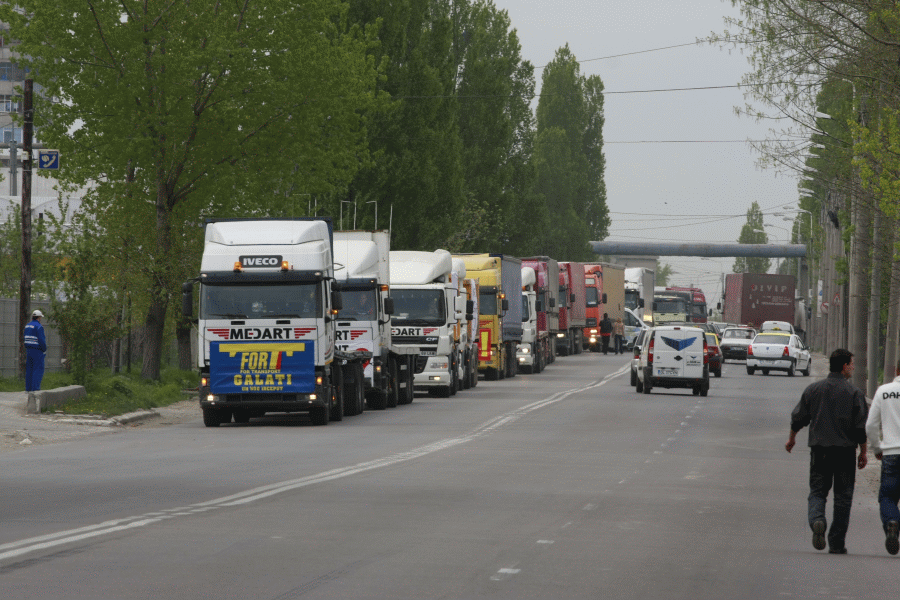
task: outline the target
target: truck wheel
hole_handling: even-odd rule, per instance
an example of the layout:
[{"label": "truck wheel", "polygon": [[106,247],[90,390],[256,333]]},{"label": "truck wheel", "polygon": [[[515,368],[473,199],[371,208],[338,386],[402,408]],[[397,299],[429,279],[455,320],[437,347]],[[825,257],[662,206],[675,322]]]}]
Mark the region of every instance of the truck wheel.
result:
[{"label": "truck wheel", "polygon": [[470,357],[471,371],[471,383],[470,387],[475,388],[478,383],[478,360],[477,351],[473,350]]},{"label": "truck wheel", "polygon": [[316,426],[324,426],[328,424],[329,420],[329,411],[327,407],[314,407],[309,413],[311,423]]},{"label": "truck wheel", "polygon": [[575,355],[581,354],[583,350],[583,345],[580,339],[577,338],[581,337],[577,334],[573,333],[573,347]]},{"label": "truck wheel", "polygon": [[485,372],[485,379],[488,381],[495,381],[499,379],[499,372],[496,368],[488,367]]},{"label": "truck wheel", "polygon": [[387,403],[387,408],[396,408],[401,402],[399,372],[399,368],[396,361],[392,358],[388,358],[388,380]]},{"label": "truck wheel", "polygon": [[[366,384],[363,378],[362,367],[359,363],[352,363],[345,366],[341,371],[341,376],[343,380],[344,400],[344,414],[351,418],[365,410],[365,391]],[[339,420],[332,417],[332,421]]]},{"label": "truck wheel", "polygon": [[218,427],[221,423],[230,422],[232,415],[223,409],[211,408],[212,407],[202,409],[203,415],[203,422],[206,427]]},{"label": "truck wheel", "polygon": [[347,388],[346,381],[345,384],[338,388],[334,388],[335,390],[334,396],[332,400],[331,406],[324,411],[326,415],[326,419],[333,421],[342,421],[344,414],[344,404],[345,398],[349,401],[353,397]]},{"label": "truck wheel", "polygon": [[452,361],[450,369],[450,385],[449,383],[450,396],[456,395],[460,388],[460,385],[458,373],[458,364],[454,361]]},{"label": "truck wheel", "polygon": [[407,359],[407,368],[403,371],[405,380],[406,378],[407,384],[405,390],[404,400],[403,404],[411,404],[414,399],[414,373],[413,360],[408,358]]}]

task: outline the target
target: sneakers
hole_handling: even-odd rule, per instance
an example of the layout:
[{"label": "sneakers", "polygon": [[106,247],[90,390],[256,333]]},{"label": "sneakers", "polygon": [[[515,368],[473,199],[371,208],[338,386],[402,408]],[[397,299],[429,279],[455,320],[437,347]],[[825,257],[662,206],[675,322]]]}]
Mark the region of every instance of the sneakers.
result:
[{"label": "sneakers", "polygon": [[841,548],[833,548],[829,549],[829,553],[832,554],[847,554],[848,552],[845,546]]},{"label": "sneakers", "polygon": [[900,540],[898,540],[898,533],[900,533],[900,523],[897,521],[888,521],[886,528],[886,534],[885,547],[889,554],[896,555],[900,549]]},{"label": "sneakers", "polygon": [[813,534],[812,541],[813,547],[817,550],[824,550],[826,547],[826,539],[825,535],[826,531],[826,522],[823,520],[817,520],[812,524]]}]

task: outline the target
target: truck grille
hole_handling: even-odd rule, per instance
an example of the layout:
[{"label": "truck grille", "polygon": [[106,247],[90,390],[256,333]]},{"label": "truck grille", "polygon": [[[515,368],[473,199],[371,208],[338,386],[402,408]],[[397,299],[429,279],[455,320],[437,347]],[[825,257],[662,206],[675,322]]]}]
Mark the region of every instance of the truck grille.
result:
[{"label": "truck grille", "polygon": [[596,327],[597,325],[597,319],[595,318],[587,318],[586,321],[586,326],[589,327]]},{"label": "truck grille", "polygon": [[428,361],[429,357],[425,356],[416,356],[415,373],[420,374],[424,371]]}]

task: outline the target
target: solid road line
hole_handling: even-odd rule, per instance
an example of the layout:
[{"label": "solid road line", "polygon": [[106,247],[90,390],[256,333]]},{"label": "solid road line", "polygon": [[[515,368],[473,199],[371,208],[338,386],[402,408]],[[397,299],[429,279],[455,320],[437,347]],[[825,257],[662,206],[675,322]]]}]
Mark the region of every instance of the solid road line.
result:
[{"label": "solid road line", "polygon": [[627,365],[601,379],[580,387],[556,393],[545,399],[537,401],[494,418],[480,425],[465,435],[446,439],[404,452],[391,455],[383,458],[296,479],[254,488],[213,500],[182,507],[104,522],[79,528],[25,539],[0,545],[0,561],[22,557],[27,554],[106,535],[139,528],[181,516],[188,516],[219,508],[243,505],[276,495],[315,484],[339,479],[368,471],[393,465],[452,448],[490,434],[518,420],[532,412],[559,402],[577,393],[601,387],[614,378],[626,373],[631,365]]}]

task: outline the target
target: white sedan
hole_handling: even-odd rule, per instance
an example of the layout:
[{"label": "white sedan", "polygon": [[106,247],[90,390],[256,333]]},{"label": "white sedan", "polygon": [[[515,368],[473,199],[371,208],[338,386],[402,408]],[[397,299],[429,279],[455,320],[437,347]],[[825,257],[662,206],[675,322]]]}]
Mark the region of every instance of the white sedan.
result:
[{"label": "white sedan", "polygon": [[752,376],[756,369],[760,369],[765,376],[772,370],[785,371],[788,376],[793,376],[797,370],[807,377],[811,370],[811,356],[809,350],[796,335],[785,332],[761,332],[756,336],[748,347],[746,365],[747,373]]}]

